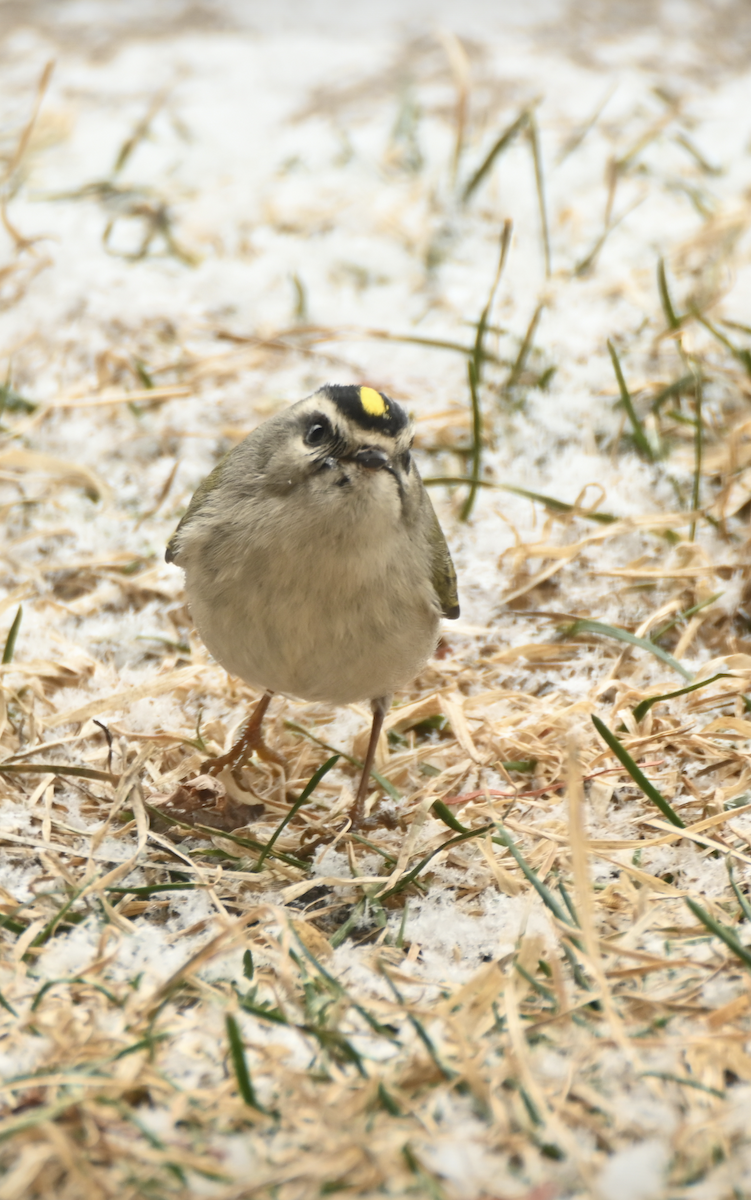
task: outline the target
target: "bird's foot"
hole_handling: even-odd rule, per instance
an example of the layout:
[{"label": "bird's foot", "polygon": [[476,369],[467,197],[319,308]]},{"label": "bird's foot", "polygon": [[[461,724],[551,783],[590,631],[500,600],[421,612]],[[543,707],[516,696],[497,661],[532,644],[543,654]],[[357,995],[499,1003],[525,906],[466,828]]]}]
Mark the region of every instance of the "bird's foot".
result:
[{"label": "bird's foot", "polygon": [[284,768],[288,765],[284,757],[266,745],[262,735],[262,723],[272,696],[272,692],[266,692],[251,715],[242,735],[226,754],[207,760],[201,764],[200,773],[205,775],[218,776],[226,767],[233,771],[242,767],[254,751],[265,761],[274,763]]},{"label": "bird's foot", "polygon": [[201,764],[200,774],[218,777],[225,768],[235,771],[246,765],[254,750],[263,761],[276,764],[283,768],[287,767],[287,761],[283,756],[267,746],[260,736],[257,740],[244,742],[242,746],[238,743],[228,752],[224,755],[208,759]]}]

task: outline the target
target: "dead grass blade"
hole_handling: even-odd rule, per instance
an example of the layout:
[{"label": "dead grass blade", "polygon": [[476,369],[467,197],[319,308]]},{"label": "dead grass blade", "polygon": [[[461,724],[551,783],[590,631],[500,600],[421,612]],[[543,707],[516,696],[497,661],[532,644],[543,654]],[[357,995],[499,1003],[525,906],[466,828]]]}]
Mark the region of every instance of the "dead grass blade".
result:
[{"label": "dead grass blade", "polygon": [[470,63],[465,49],[459,37],[449,29],[439,29],[436,34],[448,58],[456,92],[456,101],[454,121],[455,127],[455,138],[452,165],[452,179],[456,180],[464,148],[469,109],[470,83]]},{"label": "dead grass blade", "polygon": [[1,183],[3,187],[10,181],[18,168],[27,150],[38,116],[39,112],[53,72],[55,64],[54,60],[50,60],[45,64],[39,79],[31,115],[16,145],[14,152],[5,169]]}]

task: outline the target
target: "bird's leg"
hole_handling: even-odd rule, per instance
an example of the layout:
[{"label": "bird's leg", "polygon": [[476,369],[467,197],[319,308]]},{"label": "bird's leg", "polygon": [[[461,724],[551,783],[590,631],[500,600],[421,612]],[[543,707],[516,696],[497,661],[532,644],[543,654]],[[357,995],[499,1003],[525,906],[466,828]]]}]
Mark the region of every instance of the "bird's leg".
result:
[{"label": "bird's leg", "polygon": [[373,718],[369,742],[354,806],[350,813],[352,828],[358,828],[362,821],[364,813],[364,807],[369,785],[370,775],[374,762],[377,746],[384,720],[385,714],[391,702],[391,696],[376,699],[371,702]]},{"label": "bird's leg", "polygon": [[232,769],[242,766],[254,750],[266,761],[270,761],[282,766],[286,765],[284,758],[264,744],[262,733],[262,723],[273,695],[272,691],[266,691],[254,709],[241,736],[226,754],[206,760],[201,766],[201,774],[219,775],[224,768]]}]

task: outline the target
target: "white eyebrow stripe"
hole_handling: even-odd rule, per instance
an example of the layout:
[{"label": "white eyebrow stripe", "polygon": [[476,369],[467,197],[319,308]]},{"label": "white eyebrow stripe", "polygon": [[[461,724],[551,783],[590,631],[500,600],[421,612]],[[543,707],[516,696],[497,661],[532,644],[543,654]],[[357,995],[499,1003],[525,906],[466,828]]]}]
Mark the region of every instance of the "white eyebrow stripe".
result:
[{"label": "white eyebrow stripe", "polygon": [[414,435],[414,426],[411,420],[395,435],[382,431],[361,426],[356,420],[348,418],[334,402],[322,392],[317,392],[302,402],[302,412],[311,416],[317,413],[328,418],[336,437],[358,446],[369,445],[383,448],[392,456],[400,454],[411,448]]}]

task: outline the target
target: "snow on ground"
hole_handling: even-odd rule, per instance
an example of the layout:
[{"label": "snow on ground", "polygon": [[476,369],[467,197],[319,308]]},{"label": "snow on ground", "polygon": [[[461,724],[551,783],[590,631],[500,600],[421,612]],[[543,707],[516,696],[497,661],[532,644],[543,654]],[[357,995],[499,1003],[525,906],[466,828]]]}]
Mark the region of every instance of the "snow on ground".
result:
[{"label": "snow on ground", "polygon": [[[203,4],[73,3],[0,6],[0,255],[0,502],[4,534],[0,564],[0,779],[0,914],[4,914],[1,1197],[372,1195],[642,1198],[742,1194],[750,1182],[747,933],[750,809],[748,588],[751,103],[748,14],[740,4],[484,5]],[[287,756],[286,776],[259,760],[231,778],[219,803],[180,787],[239,730],[253,693],[212,663],[189,622],[179,570],[163,562],[164,547],[196,486],[220,456],[267,416],[326,382],[370,382],[404,403],[416,418],[418,458],[457,564],[463,617],[447,627],[439,653],[392,712],[378,767],[392,793],[373,792],[372,825],[354,835],[344,823],[357,773],[341,758],[257,870],[261,851],[330,747],[361,757],[368,705],[341,710],[275,699],[267,739]],[[479,353],[482,444],[475,456],[467,366],[497,270],[504,226],[511,238]],[[671,807],[665,817],[593,729],[591,712],[618,736]],[[697,675],[703,686],[639,711],[640,701],[684,689]]]}]

